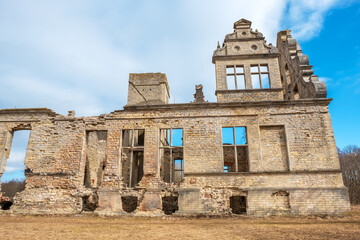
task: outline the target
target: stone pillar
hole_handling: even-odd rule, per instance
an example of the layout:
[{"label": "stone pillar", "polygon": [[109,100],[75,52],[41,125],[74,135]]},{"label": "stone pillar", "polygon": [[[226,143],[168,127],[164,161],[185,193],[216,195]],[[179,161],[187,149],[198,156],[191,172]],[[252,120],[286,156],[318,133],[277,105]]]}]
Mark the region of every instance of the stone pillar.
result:
[{"label": "stone pillar", "polygon": [[109,189],[99,189],[97,193],[98,193],[98,207],[96,211],[98,212],[107,213],[115,213],[120,212],[122,211],[122,207],[121,196],[119,192],[119,190],[113,189],[115,190]]},{"label": "stone pillar", "polygon": [[153,215],[157,213],[162,214],[161,210],[162,208],[162,201],[161,197],[162,187],[163,184],[159,177],[158,170],[158,149],[159,129],[155,128],[147,128],[145,134],[144,158],[144,162],[143,169],[144,175],[139,183],[139,188],[146,189],[143,198],[140,203],[138,209],[142,215],[149,213]]},{"label": "stone pillar", "polygon": [[192,188],[189,188],[185,189],[176,189],[179,195],[178,197],[178,201],[179,211],[174,214],[183,215],[189,215],[200,214],[205,212],[203,202],[202,204],[200,189]]},{"label": "stone pillar", "polygon": [[143,198],[139,205],[138,210],[139,210],[138,215],[152,215],[150,216],[159,215],[163,215],[162,208],[162,202],[161,193],[162,189],[147,189],[144,194]]}]

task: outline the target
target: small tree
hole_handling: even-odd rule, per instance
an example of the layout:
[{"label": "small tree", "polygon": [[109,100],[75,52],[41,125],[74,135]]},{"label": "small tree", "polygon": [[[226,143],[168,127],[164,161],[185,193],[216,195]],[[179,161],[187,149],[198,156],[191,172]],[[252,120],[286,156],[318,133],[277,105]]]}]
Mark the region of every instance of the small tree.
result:
[{"label": "small tree", "polygon": [[348,145],[342,149],[338,149],[341,168],[343,177],[344,185],[348,188],[349,192],[350,201],[352,205],[360,204],[360,148],[354,145]]},{"label": "small tree", "polygon": [[3,192],[3,195],[10,198],[12,200],[16,193],[19,192],[23,191],[25,188],[25,181],[14,180],[10,180],[12,181],[2,183],[1,186],[1,192]]}]

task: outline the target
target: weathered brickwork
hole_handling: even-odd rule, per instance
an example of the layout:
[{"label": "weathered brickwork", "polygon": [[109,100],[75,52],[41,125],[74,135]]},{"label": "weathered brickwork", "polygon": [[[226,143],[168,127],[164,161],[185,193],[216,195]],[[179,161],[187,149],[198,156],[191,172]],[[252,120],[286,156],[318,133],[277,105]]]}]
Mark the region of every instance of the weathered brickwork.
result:
[{"label": "weathered brickwork", "polygon": [[[163,209],[165,203],[179,215],[210,214],[245,214],[253,216],[325,214],[339,215],[349,210],[348,192],[343,183],[328,106],[331,100],[322,95],[324,88],[319,89],[313,81],[306,81],[307,91],[296,88],[301,94],[295,95],[294,86],[300,84],[295,72],[286,73],[285,66],[292,66],[298,63],[281,56],[286,46],[276,47],[266,44],[261,33],[250,30],[251,22],[242,19],[234,24],[234,33],[226,35],[223,46],[214,51],[213,61],[216,67],[217,103],[205,102],[200,84],[196,89],[195,99],[192,103],[168,104],[169,88],[165,74],[158,73],[144,74],[130,74],[128,102],[124,109],[96,117],[75,117],[73,113],[64,116],[47,109],[0,109],[0,177],[4,173],[11,148],[13,133],[18,130],[31,130],[25,161],[26,189],[16,195],[10,211],[14,213],[37,214],[72,214],[90,211],[100,214],[157,216],[172,213]],[[239,74],[244,78],[244,88],[228,89],[228,66],[239,67]],[[292,44],[289,33],[280,32],[278,44],[287,41]],[[179,182],[174,182],[174,174],[183,179]],[[301,64],[292,68],[301,71]],[[293,76],[286,80],[287,73]]]}]

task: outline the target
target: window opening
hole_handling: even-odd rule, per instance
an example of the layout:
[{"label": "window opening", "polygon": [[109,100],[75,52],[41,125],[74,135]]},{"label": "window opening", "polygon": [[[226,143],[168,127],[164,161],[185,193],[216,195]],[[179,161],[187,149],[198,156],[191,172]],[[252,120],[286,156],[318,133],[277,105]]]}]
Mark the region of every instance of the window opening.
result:
[{"label": "window opening", "polygon": [[176,196],[166,196],[162,198],[162,208],[163,212],[167,215],[172,215],[174,213],[179,209],[178,204],[178,197]]},{"label": "window opening", "polygon": [[183,129],[160,129],[160,142],[159,146],[160,146],[159,152],[160,158],[160,175],[163,181],[170,183],[178,183],[182,181],[184,173],[183,147]]},{"label": "window opening", "polygon": [[31,130],[17,130],[13,132],[6,132],[5,140],[5,144],[3,149],[0,148],[0,154],[2,151],[0,162],[0,172],[5,164],[5,172],[2,174],[0,184],[1,182],[0,195],[2,199],[0,202],[0,206],[2,210],[7,210],[11,207],[15,194],[24,190],[26,184],[25,180],[26,180],[25,172],[31,172],[31,170],[25,169],[25,160],[26,152],[29,140]]},{"label": "window opening", "polygon": [[270,88],[270,83],[268,65],[266,64],[258,64],[256,65],[251,65],[250,69],[251,71],[252,88],[255,89],[261,89]]},{"label": "window opening", "polygon": [[298,87],[296,84],[295,87],[293,89],[293,95],[295,100],[298,100],[299,98],[299,92]]},{"label": "window opening", "polygon": [[86,141],[87,145],[86,150],[86,160],[85,167],[84,182],[84,186],[90,188],[98,188],[101,184],[103,177],[103,171],[106,165],[106,155],[107,135],[107,131],[86,131]]},{"label": "window opening", "polygon": [[286,209],[290,209],[289,194],[289,192],[282,190],[275,192],[271,194],[271,195],[273,201],[273,205],[275,209],[280,209],[278,210]]},{"label": "window opening", "polygon": [[180,182],[183,178],[183,174],[184,170],[183,165],[183,159],[175,159],[174,162],[174,182]]},{"label": "window opening", "polygon": [[244,68],[242,65],[228,65],[230,66],[226,66],[226,73],[227,85],[228,89],[245,89],[246,87],[245,83]]},{"label": "window opening", "polygon": [[122,204],[122,209],[126,212],[130,213],[136,210],[138,203],[138,198],[135,196],[123,196],[122,198],[121,196]]},{"label": "window opening", "polygon": [[286,87],[291,84],[291,75],[290,71],[288,67],[288,64],[286,64],[285,67],[285,71],[286,83]]},{"label": "window opening", "polygon": [[246,127],[223,127],[222,130],[223,148],[224,168],[224,172],[246,172],[249,170],[248,163],[248,153],[247,134]]},{"label": "window opening", "polygon": [[122,175],[124,183],[127,187],[134,187],[142,179],[143,175],[143,168],[144,148],[145,130],[141,129],[129,129],[127,130],[123,130],[122,133]]},{"label": "window opening", "polygon": [[231,197],[230,198],[230,207],[233,214],[246,214],[246,197],[242,196],[233,196]]},{"label": "window opening", "polygon": [[95,211],[98,206],[98,197],[96,193],[94,191],[91,195],[83,196],[82,199],[82,211],[88,212],[92,212]]}]

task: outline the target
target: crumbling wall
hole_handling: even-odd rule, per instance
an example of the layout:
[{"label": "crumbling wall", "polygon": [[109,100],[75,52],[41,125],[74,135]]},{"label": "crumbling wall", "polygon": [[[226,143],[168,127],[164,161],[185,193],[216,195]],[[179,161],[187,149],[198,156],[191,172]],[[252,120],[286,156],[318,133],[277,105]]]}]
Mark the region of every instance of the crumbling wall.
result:
[{"label": "crumbling wall", "polygon": [[296,100],[300,98],[326,98],[327,94],[327,89],[326,84],[322,81],[320,81],[317,75],[313,75],[312,67],[309,63],[309,59],[307,55],[304,55],[298,42],[294,39],[292,37],[289,30],[278,32],[277,41],[277,46],[282,54],[281,54],[279,63],[280,65],[282,76],[281,75],[282,82],[284,89],[284,100]]},{"label": "crumbling wall", "polygon": [[[261,103],[252,105],[211,103],[174,105],[163,109],[137,106],[99,117],[78,118],[61,116],[50,112],[35,115],[14,113],[0,114],[0,128],[9,132],[13,129],[26,126],[32,130],[25,162],[27,182],[26,189],[16,196],[13,211],[27,213],[74,213],[84,211],[84,200],[97,195],[96,212],[118,213],[124,214],[121,196],[138,196],[138,209],[132,213],[163,214],[161,197],[163,189],[173,189],[178,192],[178,214],[197,213],[229,214],[231,210],[230,205],[230,196],[239,196],[247,191],[248,215],[279,214],[271,210],[279,207],[272,194],[282,190],[289,193],[290,214],[300,213],[307,214],[300,196],[293,199],[292,192],[301,192],[307,189],[329,189],[327,199],[347,198],[342,192],[343,185],[337,157],[333,156],[335,145],[326,100],[303,100],[296,104],[282,103],[273,104]],[[164,182],[160,177],[159,142],[160,129],[179,128],[183,129],[183,137],[184,179],[179,186]],[[124,175],[121,170],[122,162],[121,138],[123,129],[145,129],[143,168],[143,176],[139,183],[130,188],[124,184]],[[247,130],[247,144],[249,172],[243,173],[224,173],[224,163],[221,130],[227,126],[245,126]],[[262,194],[257,198],[252,198],[254,189],[265,192],[269,205],[264,209],[257,212]],[[273,161],[269,161],[275,157],[281,160],[277,169],[273,168]],[[334,206],[333,213],[338,213],[347,209],[346,203],[342,208]],[[319,205],[320,195],[313,195],[312,204]],[[4,147],[6,141],[4,132],[0,137],[0,144]],[[91,165],[90,178],[86,178],[87,164]],[[188,203],[195,195],[198,200],[193,205]],[[284,167],[285,151],[287,155],[288,166]],[[275,191],[266,192],[269,187]],[[148,118],[150,112],[152,117]]]}]

